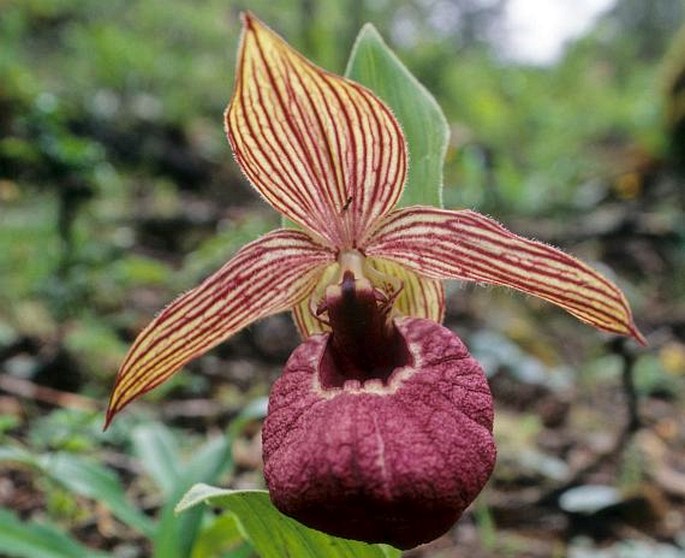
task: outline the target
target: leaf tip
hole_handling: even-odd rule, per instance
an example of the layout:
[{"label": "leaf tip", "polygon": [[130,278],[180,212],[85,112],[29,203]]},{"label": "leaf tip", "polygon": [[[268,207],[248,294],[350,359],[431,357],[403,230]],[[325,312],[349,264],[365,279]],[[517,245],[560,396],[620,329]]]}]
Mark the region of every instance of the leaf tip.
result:
[{"label": "leaf tip", "polygon": [[369,36],[384,43],[385,42],[382,37],[380,33],[375,26],[371,23],[367,21],[361,28],[358,35],[360,37]]}]

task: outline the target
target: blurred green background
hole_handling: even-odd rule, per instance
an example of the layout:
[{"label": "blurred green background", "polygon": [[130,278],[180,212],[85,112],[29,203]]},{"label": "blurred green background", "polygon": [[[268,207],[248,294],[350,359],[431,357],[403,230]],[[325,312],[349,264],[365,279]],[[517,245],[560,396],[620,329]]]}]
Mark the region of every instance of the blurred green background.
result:
[{"label": "blurred green background", "polygon": [[[161,506],[159,493],[142,480],[131,431],[160,419],[183,453],[192,454],[211,432],[224,431],[246,405],[264,395],[297,340],[288,316],[273,317],[238,335],[122,416],[111,431],[101,434],[102,413],[117,367],[134,336],[167,301],[221,266],[239,246],[278,225],[280,219],[251,191],[236,167],[224,135],[222,113],[230,97],[241,10],[248,8],[319,65],[342,74],[353,41],[363,22],[371,21],[444,109],[452,131],[445,170],[445,206],[473,208],[497,218],[515,231],[564,247],[610,274],[624,289],[650,345],[646,350],[600,335],[541,303],[496,290],[454,285],[448,292],[448,322],[468,343],[489,371],[497,401],[500,460],[492,487],[450,536],[410,556],[457,556],[455,548],[472,556],[600,556],[600,547],[639,552],[681,552],[685,543],[685,429],[682,398],[685,358],[685,7],[683,0],[620,0],[602,2],[603,9],[557,53],[545,42],[522,50],[512,10],[560,42],[560,22],[544,17],[552,3],[529,0],[256,0],[248,2],[225,0],[0,0],[0,449],[18,448],[35,457],[60,452],[85,457],[119,476],[126,498],[153,516]],[[93,519],[97,502],[56,475],[52,480],[12,452],[0,453],[0,507],[14,510],[20,523],[47,521],[86,545],[124,556],[149,556],[149,544],[103,511]],[[224,485],[260,486],[258,421],[231,437],[236,466],[222,472]],[[612,487],[614,498],[579,513],[558,496],[594,483]],[[588,2],[558,10],[562,23]]]}]

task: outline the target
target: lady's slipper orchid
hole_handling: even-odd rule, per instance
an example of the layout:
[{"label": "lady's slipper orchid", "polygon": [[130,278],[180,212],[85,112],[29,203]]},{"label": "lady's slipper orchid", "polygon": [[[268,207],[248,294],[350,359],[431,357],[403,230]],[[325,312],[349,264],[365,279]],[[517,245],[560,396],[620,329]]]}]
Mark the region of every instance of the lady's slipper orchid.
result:
[{"label": "lady's slipper orchid", "polygon": [[492,400],[482,369],[455,335],[440,325],[445,305],[441,280],[453,279],[507,286],[552,302],[598,329],[641,338],[621,290],[593,269],[552,247],[516,236],[489,218],[468,210],[453,211],[421,206],[396,209],[407,171],[407,150],[400,126],[386,105],[364,87],[314,66],[249,13],[244,20],[234,95],[226,113],[227,132],[237,162],[254,187],[277,210],[301,228],[276,230],[245,246],[218,272],[168,306],[138,337],[119,371],[108,409],[107,422],[130,401],[168,379],[186,363],[259,318],[291,308],[305,341],[296,349],[273,388],[263,432],[265,475],[273,502],[279,509],[311,526],[341,536],[409,548],[437,537],[448,529],[483,488],[495,463]]}]

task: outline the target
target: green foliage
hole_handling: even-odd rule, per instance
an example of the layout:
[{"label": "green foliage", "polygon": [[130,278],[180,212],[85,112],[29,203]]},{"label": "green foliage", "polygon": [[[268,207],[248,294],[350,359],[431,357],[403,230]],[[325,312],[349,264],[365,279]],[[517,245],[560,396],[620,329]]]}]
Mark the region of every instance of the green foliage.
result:
[{"label": "green foliage", "polygon": [[662,397],[667,399],[676,400],[682,392],[684,386],[683,379],[665,369],[663,359],[654,354],[646,354],[639,357],[635,364],[635,386],[636,390],[640,395],[645,397],[652,396]]},{"label": "green foliage", "polygon": [[[155,96],[168,89],[167,94],[172,102],[165,106],[166,112],[172,117],[185,110],[189,88],[183,93],[172,85],[178,75],[186,75],[188,85],[193,84],[193,101],[214,104],[219,108],[223,102],[223,94],[215,85],[220,76],[228,75],[229,63],[222,48],[225,44],[225,30],[218,22],[216,15],[221,9],[219,1],[206,2],[199,6],[177,2],[172,10],[165,1],[149,0],[132,5],[120,0],[104,3],[88,1],[53,2],[46,0],[33,0],[28,2],[11,2],[4,10],[3,27],[16,36],[20,36],[32,27],[33,33],[30,49],[16,49],[16,63],[25,65],[36,51],[47,56],[33,60],[34,74],[51,81],[51,91],[60,97],[69,97],[75,102],[91,101],[83,104],[98,110],[98,102],[103,100],[93,93],[109,90],[124,96],[123,101],[135,105],[135,98],[142,92]],[[55,65],[69,70],[70,80],[53,80]],[[191,46],[215,53],[213,58],[193,56]],[[52,48],[55,43],[61,45],[59,49]]]},{"label": "green foliage", "polygon": [[0,277],[0,300],[2,307],[9,308],[13,301],[28,298],[38,287],[43,280],[50,274],[57,262],[56,255],[59,251],[59,241],[55,234],[55,219],[54,215],[55,205],[48,196],[42,196],[2,209],[2,227],[0,231],[0,270],[17,270],[21,269],[21,273],[3,273]]},{"label": "green foliage", "polygon": [[8,510],[0,508],[0,546],[6,556],[21,558],[35,558],[39,556],[43,558],[103,558],[110,555],[86,547],[80,544],[66,534],[58,527],[49,523],[39,523],[35,521],[23,522],[14,514]]},{"label": "green foliage", "polygon": [[101,502],[121,521],[149,537],[154,531],[153,523],[134,506],[128,500],[120,480],[108,469],[102,465],[88,458],[63,452],[40,455],[35,462],[40,468],[42,473],[51,477],[75,494]]},{"label": "green foliage", "polygon": [[202,522],[203,510],[199,509],[181,517],[174,515],[174,505],[194,482],[208,482],[219,477],[232,467],[229,437],[219,436],[194,451],[192,458],[184,465],[177,447],[172,437],[165,427],[160,424],[154,425],[141,425],[133,435],[134,445],[138,454],[145,457],[142,462],[148,473],[156,480],[166,496],[166,502],[159,515],[160,519],[157,529],[153,537],[154,557],[163,558],[185,557],[190,556]]},{"label": "green foliage", "polygon": [[181,453],[178,441],[169,429],[158,423],[139,425],[132,433],[132,438],[134,450],[150,477],[154,479],[167,499],[175,492],[182,477],[182,464],[179,460]]},{"label": "green foliage", "polygon": [[218,556],[234,558],[246,558],[254,555],[252,547],[245,541],[236,517],[230,514],[224,514],[217,517],[206,526],[200,533],[193,548],[190,558],[214,558]]},{"label": "green foliage", "polygon": [[57,409],[49,414],[39,417],[31,423],[27,438],[34,452],[46,453],[63,451],[75,453],[87,453],[93,450],[104,438],[101,430],[101,418],[98,412],[89,412],[75,411],[64,409]]},{"label": "green foliage", "polygon": [[251,490],[227,490],[202,484],[198,484],[188,491],[176,508],[177,513],[185,512],[204,502],[212,506],[226,509],[236,517],[245,535],[261,558],[280,558],[285,555],[291,555],[303,558],[316,558],[323,556],[330,558],[398,558],[401,552],[385,545],[374,545],[333,537],[306,527],[280,513],[272,506],[267,491]]},{"label": "green foliage", "polygon": [[0,448],[0,462],[9,462],[20,463],[30,467],[40,474],[68,490],[74,494],[95,500],[105,505],[119,520],[150,537],[155,531],[152,521],[127,500],[124,487],[114,473],[102,465],[87,457],[66,452],[53,452],[35,455],[19,447]]},{"label": "green foliage", "polygon": [[[560,212],[583,207],[579,188],[584,182],[609,176],[616,171],[615,155],[633,142],[649,152],[659,153],[663,148],[660,114],[658,69],[654,66],[632,62],[630,75],[624,78],[618,72],[615,61],[598,58],[599,44],[589,39],[593,46],[579,44],[556,66],[545,69],[503,65],[485,52],[465,53],[460,59],[441,68],[440,100],[450,120],[463,126],[457,139],[464,152],[453,156],[456,166],[449,165],[445,197],[446,205],[496,205],[499,211],[543,214],[551,209]],[[593,188],[602,188],[596,181]]]},{"label": "green foliage", "polygon": [[[72,496],[82,497],[105,506],[118,520],[151,540],[153,547],[153,556],[162,558],[191,557],[197,544],[206,549],[217,533],[205,524],[207,511],[199,507],[179,517],[174,512],[175,504],[193,484],[200,482],[215,482],[224,475],[231,472],[233,465],[230,449],[231,436],[217,436],[198,446],[193,447],[191,457],[187,458],[175,435],[169,428],[157,423],[146,423],[134,428],[130,434],[134,453],[140,457],[141,463],[163,498],[163,503],[154,520],[144,514],[132,503],[119,477],[95,458],[81,453],[62,450],[37,453],[11,441],[0,447],[0,463],[22,464],[41,476],[53,514],[68,516],[79,509],[71,506]],[[36,550],[54,538],[54,556],[102,556],[96,553],[89,554],[71,537],[55,530],[48,524],[20,523],[9,517],[0,529],[0,548],[15,549],[13,555],[30,558],[44,555]],[[87,448],[94,449],[95,440]],[[1,508],[0,514],[10,514]]]}]

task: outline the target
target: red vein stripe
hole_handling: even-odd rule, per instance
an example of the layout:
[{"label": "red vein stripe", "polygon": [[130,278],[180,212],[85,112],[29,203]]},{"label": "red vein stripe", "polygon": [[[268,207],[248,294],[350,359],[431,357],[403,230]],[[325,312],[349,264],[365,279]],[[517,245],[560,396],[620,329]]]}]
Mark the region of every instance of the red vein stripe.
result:
[{"label": "red vein stripe", "polygon": [[[202,345],[206,340],[207,333],[212,331],[217,325],[217,323],[227,319],[236,309],[226,302],[221,309],[214,315],[202,322],[202,324],[193,329],[191,333],[184,335],[185,347],[185,351],[191,351]],[[158,368],[170,367],[174,366],[174,361],[178,359],[178,354],[170,353],[164,358],[159,358],[153,364]],[[194,312],[185,314],[185,321],[178,324],[183,325],[189,320],[197,316],[206,317],[207,313],[207,308],[201,309],[201,313]],[[166,335],[171,336],[175,334],[178,327],[173,327],[168,330]],[[154,354],[154,344],[146,349],[150,352],[147,354]],[[141,364],[138,368],[140,373],[146,373]],[[253,288],[258,289],[263,285],[254,283]],[[177,310],[177,314],[184,311],[179,306],[174,309]],[[259,275],[260,269],[255,269],[255,275]]]},{"label": "red vein stripe", "polygon": [[[325,82],[328,87],[331,102],[323,103],[320,108],[326,111],[327,117],[326,122],[335,141],[337,160],[331,160],[331,166],[336,178],[337,188],[336,192],[339,197],[333,202],[334,207],[342,208],[351,194],[355,191],[354,182],[359,176],[365,176],[366,168],[364,157],[357,157],[358,153],[366,154],[371,151],[366,144],[366,138],[372,135],[368,133],[363,133],[358,137],[364,122],[356,110],[358,125],[349,117],[347,109],[336,89],[335,84],[331,85],[323,74],[319,79],[310,72],[312,84],[316,87],[320,99],[326,98],[326,94],[322,86]],[[338,219],[340,223],[340,239],[338,245],[343,246],[349,243],[348,239],[355,238],[354,224],[350,222],[349,216],[357,213],[353,210],[347,209],[345,215],[341,214],[341,208],[338,212]],[[336,124],[342,120],[347,124],[347,131]],[[314,101],[309,94],[308,89],[304,86],[305,93],[314,105]],[[355,102],[350,99],[351,108],[356,109]],[[341,135],[346,132],[348,133],[348,142]],[[360,175],[359,162],[364,169]],[[357,147],[358,142],[362,144],[361,151]],[[360,201],[359,197],[355,202],[355,207]]]},{"label": "red vein stripe", "polygon": [[[174,310],[176,315],[184,314],[184,321],[179,321],[171,326],[167,325],[166,335],[172,336],[178,333],[184,336],[185,350],[190,351],[196,348],[199,342],[202,347],[206,341],[205,335],[217,326],[217,322],[230,318],[231,313],[236,311],[237,303],[242,302],[240,298],[235,298],[231,301],[224,301],[220,302],[214,316],[210,314],[210,304],[217,306],[216,298],[203,301],[202,292],[209,293],[214,297],[214,289],[221,289],[230,290],[230,284],[213,286],[213,279],[219,278],[225,281],[229,278],[221,272],[209,279],[201,288],[195,291],[196,297],[185,296],[181,298],[173,305],[168,310]],[[253,277],[258,277],[266,272],[254,265],[250,271],[250,275],[236,274],[233,283],[239,283],[245,281],[251,281]],[[170,353],[164,358],[157,358],[154,363],[156,367],[168,367],[174,365],[174,360],[178,360],[178,355]],[[155,355],[155,346],[165,338],[160,335],[144,347],[148,355]],[[251,289],[257,292],[264,286],[265,281],[251,283]],[[197,326],[187,333],[187,323],[187,322],[194,319]],[[140,373],[145,373],[144,362],[138,362],[138,369]],[[269,258],[265,258],[265,266],[270,266]],[[282,280],[288,282],[290,277],[281,276]],[[123,369],[128,368],[128,363],[124,362]],[[293,269],[293,275],[297,276],[297,271]],[[197,319],[203,319],[200,326]],[[132,356],[138,356],[132,351]],[[268,302],[267,298],[261,302]],[[192,308],[187,307],[192,303]],[[168,314],[167,310],[162,315]],[[120,388],[124,389],[123,383]]]},{"label": "red vein stripe", "polygon": [[[483,234],[483,230],[495,222],[473,212],[463,211],[459,213],[459,225],[460,243],[444,248],[451,253],[455,251],[467,257],[468,253],[465,249],[481,253],[486,256],[496,251],[501,259],[514,260],[510,263],[518,267],[535,268],[540,274],[547,274],[553,279],[559,275],[559,271],[554,269],[546,270],[545,262],[550,260],[560,262],[564,268],[564,272],[568,274],[569,270],[565,268],[569,256],[546,245],[523,239],[497,225],[498,229],[490,230],[489,234]],[[451,218],[446,221],[430,223],[431,230],[444,229],[447,235],[455,229]],[[564,278],[581,286],[585,286],[590,290],[596,290],[603,294],[606,290],[599,289],[587,284],[586,279],[574,278],[569,274]],[[420,226],[426,223],[417,210],[413,223],[403,223],[401,228],[403,232],[411,226]],[[590,268],[586,269],[598,281],[610,288],[612,284],[602,276]],[[616,302],[622,301],[622,295],[617,291],[612,296]],[[488,262],[488,268],[497,268],[498,260]],[[462,268],[465,275],[473,271],[467,264]],[[515,253],[510,250],[514,242],[518,244]],[[435,262],[438,266],[450,256],[448,256]],[[505,271],[509,271],[508,267],[499,267]],[[434,209],[428,209],[429,213],[434,214]],[[474,259],[473,265],[478,265],[478,261]],[[527,256],[544,259],[531,259]],[[401,229],[395,227],[395,233]],[[438,244],[436,250],[442,249]],[[447,211],[447,215],[454,213]],[[389,227],[384,231],[389,232]],[[450,268],[455,263],[450,263]]]},{"label": "red vein stripe", "polygon": [[334,260],[334,254],[311,240],[307,234],[281,228],[245,246],[226,265],[196,288],[178,298],[161,312],[136,339],[118,373],[107,413],[107,425],[117,412],[134,399],[166,380],[187,362],[213,347],[250,323],[265,316],[288,309],[298,303],[314,286],[324,268]]},{"label": "red vein stripe", "polygon": [[[593,306],[597,321],[609,325],[615,318],[614,307],[606,302],[606,297],[589,295],[587,291],[564,291],[568,296],[562,297],[558,283],[562,279],[566,284],[573,283],[579,288],[587,282],[571,278],[571,274],[577,270],[546,272],[543,260],[538,261],[538,275],[542,275],[544,280],[551,281],[550,286],[543,282],[536,286],[534,294],[530,289],[530,281],[531,269],[520,268],[526,276],[521,279],[512,274],[512,267],[517,268],[519,263],[500,263],[500,259],[511,259],[511,254],[502,254],[501,248],[496,251],[497,260],[493,260],[493,252],[489,247],[484,249],[482,244],[462,242],[454,248],[442,250],[439,246],[435,246],[431,255],[432,264],[441,276],[473,280],[505,285],[521,290],[561,303],[569,310],[575,309],[578,313],[587,316],[586,311],[589,306]],[[456,272],[443,264],[446,260],[460,261],[460,269]],[[485,263],[479,260],[478,255],[484,260],[490,260]]]},{"label": "red vein stripe", "polygon": [[[246,110],[255,118],[243,120],[246,126],[245,142],[250,142],[250,149],[235,151],[236,155],[249,158],[251,163],[258,168],[258,172],[266,174],[273,172],[282,180],[287,176],[286,182],[288,195],[292,197],[294,203],[305,205],[308,201],[306,195],[298,189],[300,184],[315,181],[317,173],[312,162],[307,165],[298,165],[299,161],[309,157],[310,150],[302,148],[303,138],[287,115],[283,122],[268,119],[265,107],[273,103],[272,99],[265,99],[265,95],[274,96],[274,89],[269,90],[261,88],[242,88],[243,99],[250,102]],[[284,153],[285,159],[284,164],[271,167],[261,154],[261,150],[256,148],[257,142],[256,137],[274,152]],[[320,207],[325,210],[325,205]]]},{"label": "red vein stripe", "polygon": [[[387,118],[396,126],[394,135],[389,140],[402,139],[402,134],[393,118],[385,108],[365,90],[359,88],[359,97],[355,99],[351,97],[348,104],[343,101],[330,76],[323,75],[323,80],[337,99],[352,132],[351,139],[358,135],[359,149],[352,145],[349,151],[347,167],[353,167],[347,179],[349,185],[347,195],[352,198],[350,209],[342,216],[349,234],[347,246],[356,247],[356,240],[362,236],[369,227],[373,226],[378,218],[386,214],[398,201],[405,178],[399,178],[399,174],[405,172],[406,162],[395,156],[401,153],[402,145],[398,144],[387,150],[384,141],[384,123],[378,109],[385,109]],[[350,113],[347,106],[354,111],[355,119]],[[357,171],[357,162],[363,163]],[[390,171],[394,169],[396,173],[391,176]]]},{"label": "red vein stripe", "polygon": [[[257,40],[261,64],[260,68],[269,87],[252,87],[262,99],[262,91],[268,91],[273,99],[269,102],[261,102],[261,111],[252,114],[256,116],[262,115],[265,123],[264,131],[269,134],[272,126],[278,126],[279,120],[270,118],[272,108],[278,103],[282,112],[282,122],[288,126],[280,126],[281,135],[274,134],[277,140],[287,145],[293,154],[289,161],[292,166],[303,168],[308,174],[307,183],[316,183],[322,177],[329,176],[334,169],[334,160],[329,148],[327,152],[322,152],[318,140],[326,137],[320,114],[315,108],[307,93],[307,85],[298,85],[292,80],[297,79],[301,84],[301,77],[286,58],[274,56],[269,59],[265,56],[263,44]],[[318,210],[325,212],[334,205],[334,200],[330,198],[331,189],[324,189],[320,193],[324,195],[314,199]],[[319,129],[319,134],[308,134],[306,130],[312,130],[313,118]],[[294,194],[298,197],[301,182],[295,186]],[[311,107],[306,107],[301,104],[308,100]],[[279,87],[279,78],[283,86],[283,92]],[[306,161],[307,165],[298,165],[302,161]]]},{"label": "red vein stripe", "polygon": [[406,148],[400,127],[388,108],[365,88],[314,66],[263,24],[250,15],[246,15],[238,62],[238,69],[234,95],[226,113],[226,128],[236,159],[242,170],[267,201],[289,218],[323,238],[332,246],[349,249],[392,208],[400,197],[406,173]]},{"label": "red vein stripe", "polygon": [[[576,292],[568,289],[568,284],[563,284],[563,293],[559,286],[560,279],[566,283],[570,276],[578,271],[573,270],[555,271],[542,278],[551,284],[541,283],[531,288],[531,271],[523,270],[524,278],[520,279],[511,273],[511,265],[500,265],[499,260],[503,259],[501,248],[496,250],[494,256],[490,248],[483,250],[480,245],[469,244],[463,240],[452,249],[441,250],[434,246],[434,252],[431,256],[433,265],[440,275],[506,285],[534,294],[563,305],[570,311],[598,325],[614,330],[612,322],[616,321],[615,308],[604,304],[606,300],[600,294],[599,298],[590,296],[587,289],[583,292]],[[459,262],[459,269],[450,269],[442,263],[449,260]],[[593,314],[588,314],[587,309],[593,307]],[[484,263],[478,260],[478,256],[488,261]],[[537,261],[539,267],[543,260]],[[519,266],[514,262],[514,268]],[[624,305],[622,300],[618,305]],[[581,285],[587,281],[580,281]],[[542,275],[546,274],[543,269]],[[571,296],[560,296],[560,294]]]},{"label": "red vein stripe", "polygon": [[[603,284],[604,288],[599,288],[587,283],[587,278],[574,278],[572,271],[567,269],[568,255],[547,245],[523,239],[505,229],[495,222],[477,213],[468,211],[459,211],[459,224],[460,244],[445,247],[450,253],[456,251],[468,257],[468,253],[463,248],[468,245],[468,249],[488,255],[497,252],[500,258],[512,260],[513,265],[524,268],[536,268],[536,271],[553,279],[559,275],[559,271],[551,266],[545,266],[546,262],[558,262],[562,267],[565,274],[565,280],[598,292],[603,295],[600,301],[609,296],[616,302],[623,302],[623,295],[617,290],[610,292],[615,286],[600,274],[586,266],[585,271],[599,283]],[[401,227],[395,227],[397,233],[400,229],[407,229],[411,226],[420,226],[427,222],[418,207],[410,222],[404,222]],[[430,223],[432,229],[444,228],[448,235],[454,228],[454,224],[449,216],[456,212],[444,211],[448,218],[443,222]],[[497,259],[488,263],[488,268],[497,268]],[[427,212],[432,215],[437,211],[432,208],[426,208]],[[472,272],[469,266],[464,266],[464,273]],[[515,243],[517,249],[514,253],[511,249]],[[479,261],[475,260],[472,265],[477,266]],[[389,225],[384,231],[389,232]],[[508,266],[504,271],[509,272]],[[486,229],[490,230],[484,235]],[[441,260],[436,262],[439,266]],[[441,248],[437,245],[436,250]]]},{"label": "red vein stripe", "polygon": [[400,279],[403,284],[403,288],[395,303],[394,308],[397,314],[433,320],[439,323],[444,319],[445,302],[443,285],[440,280],[423,277],[393,261],[376,257],[368,259],[373,268],[382,273]]},{"label": "red vein stripe", "polygon": [[[344,140],[339,129],[334,125],[336,121],[335,107],[333,102],[320,102],[326,97],[321,88],[321,76],[311,68],[295,66],[291,60],[287,60],[282,74],[287,78],[292,77],[296,82],[298,94],[294,96],[293,107],[298,109],[298,113],[304,121],[313,117],[316,122],[318,137],[324,139],[325,144],[316,143],[316,137],[310,138],[308,149],[317,155],[319,160],[325,161],[318,176],[326,179],[326,186],[320,190],[319,194],[326,203],[325,208],[331,215],[330,225],[335,225],[336,245],[342,245],[350,232],[346,227],[346,222],[338,216],[347,196],[346,187],[348,180],[346,173],[348,148],[354,149],[355,143],[354,129],[350,135],[348,143]],[[300,100],[307,105],[302,107],[296,100]]]},{"label": "red vein stripe", "polygon": [[[241,138],[245,145],[243,149],[237,149],[235,145],[233,150],[237,161],[247,176],[272,176],[277,178],[282,187],[282,196],[291,198],[290,203],[296,206],[308,207],[308,197],[300,190],[299,185],[315,181],[317,175],[310,165],[299,165],[299,161],[308,157],[309,151],[297,151],[301,145],[291,139],[298,135],[286,113],[285,123],[289,125],[289,130],[285,130],[277,120],[268,121],[266,107],[273,102],[269,99],[265,100],[264,95],[274,95],[274,88],[244,88],[245,81],[241,80],[236,86],[236,90],[240,89],[241,98],[246,105],[245,110],[254,117],[241,120],[242,128],[237,127],[233,130],[226,123],[230,140],[233,136]],[[272,166],[261,154],[267,147],[274,153],[282,153],[284,158],[283,164]],[[313,211],[325,211],[326,205],[309,208]],[[273,133],[279,126],[281,133]],[[254,61],[251,65],[256,68]]]},{"label": "red vein stripe", "polygon": [[[281,178],[275,181],[280,188],[260,192],[280,210],[273,197],[279,195],[284,206],[299,208],[316,215],[327,212],[328,206],[319,198],[311,198],[300,185],[316,182],[324,172],[313,163],[312,155],[319,154],[308,142],[307,123],[294,121],[292,115],[298,107],[289,93],[289,76],[282,71],[284,92],[279,88],[271,66],[279,67],[279,56],[272,56],[271,65],[264,51],[264,45],[251,33],[253,48],[247,48],[248,34],[246,30],[243,40],[235,95],[227,114],[227,128],[238,162],[250,158],[258,168],[242,167],[247,176]],[[231,126],[231,116],[234,106],[237,124],[233,130]],[[281,108],[276,118],[273,114],[274,107]],[[283,175],[289,175],[289,181],[282,181]],[[297,221],[306,226],[300,217]],[[292,173],[298,175],[293,181]],[[239,147],[238,140],[245,144]],[[250,100],[249,106],[243,105]]]},{"label": "red vein stripe", "polygon": [[[402,132],[390,111],[375,98],[373,94],[353,82],[343,81],[344,85],[356,90],[360,94],[357,98],[348,95],[346,100],[341,96],[350,91],[340,87],[341,78],[320,70],[310,64],[298,72],[290,60],[286,62],[291,72],[284,73],[299,80],[302,90],[302,96],[308,100],[320,126],[323,126],[317,115],[325,111],[327,116],[325,120],[334,138],[337,149],[337,160],[344,164],[331,167],[334,172],[345,172],[342,177],[336,175],[338,197],[333,202],[335,206],[343,205],[349,196],[354,200],[351,207],[360,209],[348,211],[342,217],[343,232],[351,239],[359,238],[380,217],[386,214],[395,204],[401,192],[396,190],[396,184],[403,185],[406,171],[406,154]],[[394,142],[386,157],[383,141],[368,143],[369,138],[384,138],[384,122],[377,117],[379,108],[394,126],[394,133],[388,138]],[[349,142],[344,142],[340,135],[340,122],[346,122]],[[376,199],[369,197],[387,189],[388,195]],[[364,188],[344,187],[349,184],[353,185],[360,181],[365,183]],[[302,81],[303,73],[311,78],[308,88]],[[315,99],[310,93],[313,87],[320,93]],[[317,102],[327,98],[329,102],[317,106]],[[362,104],[366,104],[367,110],[361,112]],[[329,94],[321,87],[327,85]],[[337,107],[339,114],[333,111]],[[354,117],[349,113],[354,110]]]},{"label": "red vein stripe", "polygon": [[630,309],[621,291],[609,280],[582,262],[548,245],[520,237],[504,228],[495,221],[472,211],[451,211],[417,206],[393,212],[385,218],[365,249],[366,255],[384,257],[405,265],[420,274],[436,279],[456,279],[482,282],[510,287],[544,299],[562,307],[580,319],[602,330],[631,335],[643,343],[643,338],[633,323]]},{"label": "red vein stripe", "polygon": [[[221,302],[221,306],[213,315],[209,312],[217,303],[215,290],[224,288],[230,291],[230,285],[219,284],[214,286],[215,281],[211,279],[204,284],[201,292],[195,292],[196,296],[180,298],[174,306],[175,314],[182,315],[184,319],[178,321],[172,326],[167,323],[167,334],[172,335],[181,329],[185,329],[188,321],[198,318],[204,319],[200,324],[185,336],[186,348],[190,348],[198,340],[202,341],[206,332],[212,329],[216,322],[235,311],[242,301],[238,298]],[[254,264],[247,275],[236,274],[232,281],[236,284],[246,281],[255,281],[249,286],[256,292],[263,288],[268,286],[269,277],[262,268],[271,266],[273,264],[265,259],[265,265],[259,268]],[[146,347],[148,354],[154,354],[155,345],[164,339],[160,337]],[[155,360],[156,366],[165,365],[163,361]],[[222,274],[218,274],[224,283],[226,279]],[[283,277],[287,282],[289,277]]]}]

